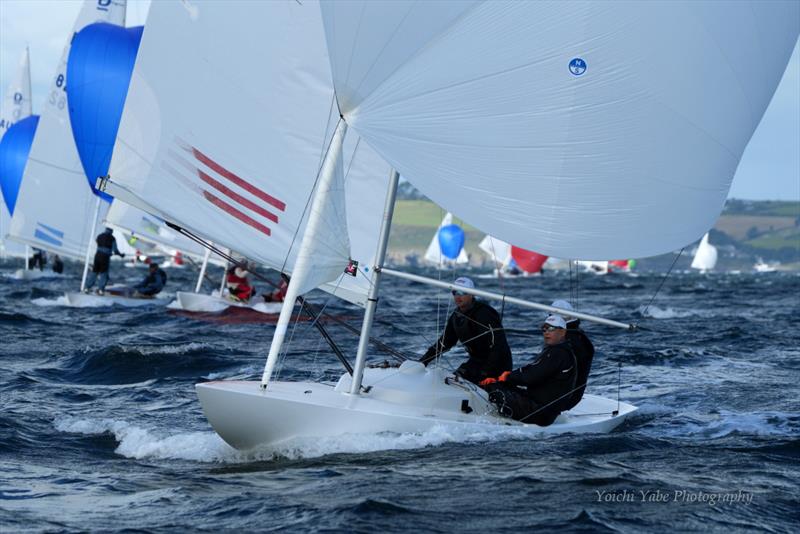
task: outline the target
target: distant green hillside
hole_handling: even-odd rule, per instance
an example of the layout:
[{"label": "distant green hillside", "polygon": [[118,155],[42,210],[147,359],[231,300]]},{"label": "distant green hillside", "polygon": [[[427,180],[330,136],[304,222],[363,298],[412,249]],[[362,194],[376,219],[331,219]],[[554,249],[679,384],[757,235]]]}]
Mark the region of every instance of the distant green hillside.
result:
[{"label": "distant green hillside", "polygon": [[[800,202],[784,201],[753,201],[730,199],[712,231],[711,241],[720,246],[732,246],[741,253],[754,256],[760,256],[767,260],[779,260],[783,262],[800,261]],[[446,212],[429,200],[411,199],[405,198],[396,203],[389,249],[396,254],[423,254]],[[477,246],[484,234],[473,227],[454,217],[454,222],[465,229],[467,253],[481,255]]]}]

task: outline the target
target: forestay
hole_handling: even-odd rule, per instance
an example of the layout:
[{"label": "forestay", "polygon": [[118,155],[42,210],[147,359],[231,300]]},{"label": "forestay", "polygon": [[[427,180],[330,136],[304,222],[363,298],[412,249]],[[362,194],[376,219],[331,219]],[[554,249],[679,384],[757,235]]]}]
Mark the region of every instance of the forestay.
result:
[{"label": "forestay", "polygon": [[72,136],[67,106],[66,89],[67,85],[66,70],[72,36],[88,24],[100,21],[124,26],[126,0],[85,0],[65,47],[46,99],[23,178],[14,215],[11,221],[9,237],[32,246],[46,249],[64,256],[83,258],[87,247],[94,237],[90,235],[92,224],[91,215],[94,211],[95,198],[85,179]]},{"label": "forestay", "polygon": [[550,2],[488,1],[371,2],[362,0],[321,3],[339,108],[350,126],[398,171],[432,200],[485,232],[516,245],[555,257],[607,259],[649,256],[680,248],[703,234],[718,218],[742,153],[771,98],[794,47],[800,24],[800,2],[742,1],[723,2]]},{"label": "forestay", "polygon": [[[219,244],[281,271],[291,274],[308,216],[313,187],[339,117],[335,101],[319,6],[312,1],[203,3],[154,2],[151,7],[114,150],[107,191]],[[389,168],[356,134],[348,136],[331,190],[331,201],[324,206],[322,230],[313,237],[314,269],[302,292],[329,281],[324,288],[355,302],[364,303],[371,273]],[[358,276],[342,275],[351,258],[358,261]]]}]

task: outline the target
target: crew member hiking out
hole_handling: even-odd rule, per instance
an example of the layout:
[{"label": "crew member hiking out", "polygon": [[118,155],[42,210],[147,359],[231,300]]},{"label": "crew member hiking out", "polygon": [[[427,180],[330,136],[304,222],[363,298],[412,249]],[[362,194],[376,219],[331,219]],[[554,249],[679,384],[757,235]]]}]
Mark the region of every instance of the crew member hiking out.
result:
[{"label": "crew member hiking out", "polygon": [[577,364],[575,356],[566,340],[566,323],[560,315],[549,315],[542,326],[545,346],[533,362],[512,372],[505,372],[496,378],[487,378],[480,383],[489,393],[489,400],[496,405],[500,414],[525,423],[533,423],[544,427],[552,424],[561,412],[568,409],[577,378]]},{"label": "crew member hiking out", "polygon": [[[469,355],[468,360],[460,365],[455,373],[476,384],[487,377],[494,377],[512,368],[512,357],[499,315],[496,310],[486,303],[477,300],[471,295],[456,289],[452,291],[456,308],[449,317],[444,331],[436,343],[429,347],[420,360],[426,366],[441,354],[448,351],[460,341]],[[469,278],[460,276],[453,285],[469,288],[475,288],[474,282]]]}]

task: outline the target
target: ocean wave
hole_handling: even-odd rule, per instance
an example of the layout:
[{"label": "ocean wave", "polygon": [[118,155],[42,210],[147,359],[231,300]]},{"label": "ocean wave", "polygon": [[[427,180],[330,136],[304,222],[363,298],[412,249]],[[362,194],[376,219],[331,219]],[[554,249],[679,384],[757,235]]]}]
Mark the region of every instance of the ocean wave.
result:
[{"label": "ocean wave", "polygon": [[671,307],[661,308],[657,306],[640,306],[637,311],[638,314],[644,317],[659,319],[666,319],[692,317],[709,317],[713,316],[713,312],[709,310],[690,309],[688,310],[677,310]]},{"label": "ocean wave", "polygon": [[62,306],[69,306],[66,296],[63,295],[54,299],[48,298],[36,298],[30,301],[31,303],[37,306],[43,307]]},{"label": "ocean wave", "polygon": [[329,437],[294,438],[280,443],[244,451],[240,451],[226,444],[216,433],[209,431],[188,432],[166,435],[162,431],[147,429],[124,420],[102,419],[97,420],[68,417],[55,422],[55,428],[61,432],[88,435],[112,434],[118,443],[115,453],[134,459],[181,460],[205,463],[237,464],[264,461],[309,459],[338,454],[360,454],[393,450],[410,450],[438,446],[448,443],[466,443],[487,442],[526,438],[520,430],[513,427],[505,427],[498,429],[473,428],[469,427],[458,429],[435,427],[423,433],[409,433],[351,434]]},{"label": "ocean wave", "polygon": [[156,379],[190,377],[196,378],[234,364],[230,357],[231,351],[225,349],[219,350],[204,342],[191,342],[175,344],[151,344],[113,345],[100,349],[83,349],[73,354],[58,367],[53,367],[37,370],[37,373],[55,381],[84,384],[130,384]]}]

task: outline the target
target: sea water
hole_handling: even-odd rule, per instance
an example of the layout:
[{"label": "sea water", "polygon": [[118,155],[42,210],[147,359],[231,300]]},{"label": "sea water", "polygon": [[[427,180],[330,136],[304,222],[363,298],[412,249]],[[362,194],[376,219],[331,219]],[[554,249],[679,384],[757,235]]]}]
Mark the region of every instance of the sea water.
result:
[{"label": "sea water", "polygon": [[[242,453],[228,446],[210,429],[194,394],[194,383],[220,379],[259,379],[276,318],[244,310],[194,315],[156,308],[67,308],[61,295],[79,284],[80,266],[69,265],[67,279],[27,282],[8,279],[16,265],[6,261],[0,269],[0,531],[172,530],[305,531],[392,532],[396,531],[473,532],[552,530],[578,531],[749,530],[796,531],[799,518],[800,414],[800,278],[796,273],[708,274],[673,273],[650,305],[664,273],[576,277],[560,272],[529,279],[478,280],[480,287],[546,303],[559,297],[574,301],[582,311],[639,324],[647,329],[633,333],[585,323],[597,350],[587,391],[636,404],[641,410],[613,433],[602,435],[563,435],[534,440],[507,433],[434,429],[421,434],[386,434],[297,440]],[[373,335],[410,357],[418,357],[439,333],[453,304],[446,292],[385,277]],[[309,321],[293,323],[278,371],[281,379],[335,381],[343,370]],[[516,365],[529,361],[539,348],[542,313],[498,304],[506,327],[517,332],[509,338]],[[315,291],[309,298],[330,314],[360,327],[359,310]],[[322,322],[352,359],[357,339],[332,320]],[[167,291],[192,290],[195,271],[170,270]],[[114,265],[114,281],[135,283],[144,273]],[[440,363],[453,369],[465,356],[456,348]],[[424,272],[445,279],[470,272]],[[375,351],[374,361],[393,358]]]}]

